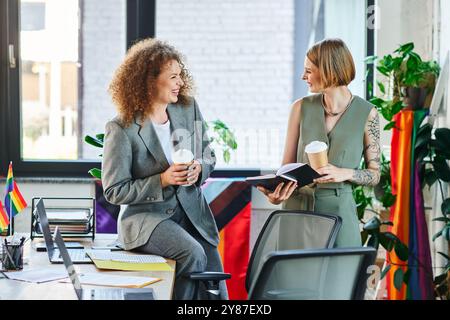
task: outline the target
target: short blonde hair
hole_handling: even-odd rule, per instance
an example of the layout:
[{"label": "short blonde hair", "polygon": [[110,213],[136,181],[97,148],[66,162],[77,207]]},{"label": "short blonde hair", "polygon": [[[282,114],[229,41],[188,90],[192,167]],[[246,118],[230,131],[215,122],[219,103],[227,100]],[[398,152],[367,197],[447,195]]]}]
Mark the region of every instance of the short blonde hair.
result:
[{"label": "short blonde hair", "polygon": [[307,55],[308,59],[317,67],[318,67],[323,88],[335,87],[340,86],[345,86],[349,84],[354,80],[356,72],[353,58],[346,44],[340,39],[325,39],[315,44],[308,50]]}]

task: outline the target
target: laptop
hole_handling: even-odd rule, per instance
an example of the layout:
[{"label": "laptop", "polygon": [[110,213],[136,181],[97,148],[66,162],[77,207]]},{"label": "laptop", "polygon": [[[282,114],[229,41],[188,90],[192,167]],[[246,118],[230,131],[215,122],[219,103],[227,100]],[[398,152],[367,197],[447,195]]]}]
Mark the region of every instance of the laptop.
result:
[{"label": "laptop", "polygon": [[[39,199],[36,205],[35,211],[37,211],[39,218],[41,230],[43,234],[48,255],[50,263],[63,263],[63,259],[60,255],[60,252],[57,248],[53,242],[49,224],[44,204],[43,199]],[[84,249],[74,249],[69,249],[69,254],[71,257],[73,263],[93,263],[89,257]]]},{"label": "laptop", "polygon": [[77,296],[79,300],[155,300],[154,290],[151,288],[108,288],[82,289],[79,277],[70,258],[69,252],[66,248],[58,227],[56,227],[54,233],[54,239],[61,253],[64,263],[66,269]]}]

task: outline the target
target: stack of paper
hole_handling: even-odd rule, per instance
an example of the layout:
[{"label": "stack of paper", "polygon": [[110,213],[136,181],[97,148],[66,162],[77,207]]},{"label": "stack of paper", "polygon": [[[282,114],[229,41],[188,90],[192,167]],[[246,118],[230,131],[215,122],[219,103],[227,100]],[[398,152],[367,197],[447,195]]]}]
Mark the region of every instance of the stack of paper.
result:
[{"label": "stack of paper", "polygon": [[[161,280],[160,278],[146,277],[140,277],[124,275],[111,275],[99,273],[84,273],[79,275],[79,277],[81,284],[91,285],[106,286],[120,287],[133,288],[141,288]],[[68,278],[67,280],[61,281],[59,282],[69,282]]]},{"label": "stack of paper", "polygon": [[29,282],[36,283],[40,283],[57,280],[67,278],[67,270],[54,270],[46,268],[41,269],[34,269],[10,272],[5,273],[5,275],[8,279]]},{"label": "stack of paper", "polygon": [[172,271],[173,269],[168,265],[163,257],[154,255],[144,255],[128,254],[120,252],[115,252],[99,250],[86,251],[98,269],[103,269],[137,271]]}]

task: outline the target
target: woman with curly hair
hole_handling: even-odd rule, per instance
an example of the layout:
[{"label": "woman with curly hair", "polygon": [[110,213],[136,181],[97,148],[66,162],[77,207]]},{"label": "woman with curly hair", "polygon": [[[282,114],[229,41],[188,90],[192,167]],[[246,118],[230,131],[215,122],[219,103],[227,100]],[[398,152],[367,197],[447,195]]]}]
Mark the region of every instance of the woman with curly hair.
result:
[{"label": "woman with curly hair", "polygon": [[[105,197],[110,203],[127,206],[119,222],[119,238],[125,249],[158,255],[176,260],[176,277],[174,291],[174,299],[185,299],[204,298],[203,294],[194,298],[195,283],[185,276],[193,272],[213,271],[224,272],[217,248],[219,238],[216,224],[200,187],[214,169],[216,156],[209,146],[209,138],[202,133],[207,129],[195,99],[191,97],[193,81],[183,62],[183,57],[173,46],[156,39],[145,39],[135,44],[129,49],[123,62],[117,69],[110,85],[110,92],[118,110],[118,116],[106,124],[102,170],[102,180]],[[192,162],[174,163],[174,149],[189,149],[196,156]],[[225,283],[220,281],[220,298],[228,299]]]}]

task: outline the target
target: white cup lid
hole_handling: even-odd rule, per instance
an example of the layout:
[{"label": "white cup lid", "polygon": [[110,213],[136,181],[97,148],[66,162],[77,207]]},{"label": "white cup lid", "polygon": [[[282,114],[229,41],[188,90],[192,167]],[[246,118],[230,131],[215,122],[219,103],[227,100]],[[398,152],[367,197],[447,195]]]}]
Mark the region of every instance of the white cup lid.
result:
[{"label": "white cup lid", "polygon": [[190,150],[186,149],[180,149],[172,153],[172,161],[175,163],[187,163],[191,162],[194,158],[194,156],[192,152]]},{"label": "white cup lid", "polygon": [[308,153],[314,153],[323,152],[321,151],[327,150],[328,147],[326,143],[319,141],[314,141],[310,143],[305,147],[305,152]]}]

